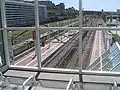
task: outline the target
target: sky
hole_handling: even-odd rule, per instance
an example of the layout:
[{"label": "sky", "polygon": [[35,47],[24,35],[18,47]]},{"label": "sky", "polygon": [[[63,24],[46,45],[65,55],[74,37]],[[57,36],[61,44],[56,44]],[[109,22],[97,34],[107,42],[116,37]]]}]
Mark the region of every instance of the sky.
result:
[{"label": "sky", "polygon": [[[104,9],[106,11],[117,11],[115,10],[120,9],[120,0],[82,0],[83,4],[84,11],[85,10],[98,10],[101,11],[99,10]],[[52,0],[55,4],[59,4],[61,1],[61,3],[65,3],[66,7],[66,8],[74,6],[72,7],[75,7],[77,10],[79,7],[78,3],[79,5],[79,0]],[[29,0],[31,1],[33,0]]]}]

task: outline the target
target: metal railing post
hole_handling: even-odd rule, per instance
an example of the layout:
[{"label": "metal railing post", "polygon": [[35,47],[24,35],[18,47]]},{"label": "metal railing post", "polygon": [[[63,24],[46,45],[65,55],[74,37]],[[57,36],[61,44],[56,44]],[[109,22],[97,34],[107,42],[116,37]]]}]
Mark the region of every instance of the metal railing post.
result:
[{"label": "metal railing post", "polygon": [[7,28],[6,15],[5,4],[5,0],[0,0],[1,2],[0,3],[1,9],[1,13],[2,23],[2,27],[4,30],[3,31],[4,45],[5,49],[4,47],[5,53],[6,64],[8,65],[9,68],[10,64],[10,59],[9,55],[8,42],[8,38],[7,29],[5,28]]},{"label": "metal railing post", "polygon": [[79,75],[80,73],[79,78],[80,82],[83,82],[82,77],[82,0],[79,0]]},{"label": "metal railing post", "polygon": [[118,90],[117,81],[115,81],[113,85],[113,90]]},{"label": "metal railing post", "polygon": [[33,84],[37,81],[35,81],[35,78],[32,74],[28,79],[23,82],[22,86],[22,90],[26,90],[25,87],[26,84],[32,79],[33,79],[33,82],[32,81],[31,87],[32,85]]},{"label": "metal railing post", "polygon": [[36,47],[35,51],[36,49],[36,53],[38,64],[38,69],[41,69],[41,54],[40,41],[40,36],[39,23],[39,7],[38,0],[34,0],[35,4],[35,20],[36,34],[36,42],[35,40],[36,44],[35,42]]},{"label": "metal railing post", "polygon": [[73,81],[73,79],[71,78],[66,88],[66,90],[74,90],[73,84],[74,86]]}]

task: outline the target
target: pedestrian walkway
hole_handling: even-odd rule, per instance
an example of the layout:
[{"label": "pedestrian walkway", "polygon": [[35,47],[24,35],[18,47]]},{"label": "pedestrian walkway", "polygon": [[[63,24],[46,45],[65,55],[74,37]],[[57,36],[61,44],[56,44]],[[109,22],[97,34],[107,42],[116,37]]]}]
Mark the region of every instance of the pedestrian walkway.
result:
[{"label": "pedestrian walkway", "polygon": [[92,52],[91,57],[90,64],[91,64],[99,57],[105,52],[104,43],[102,32],[103,31],[96,31],[95,38],[94,39]]}]

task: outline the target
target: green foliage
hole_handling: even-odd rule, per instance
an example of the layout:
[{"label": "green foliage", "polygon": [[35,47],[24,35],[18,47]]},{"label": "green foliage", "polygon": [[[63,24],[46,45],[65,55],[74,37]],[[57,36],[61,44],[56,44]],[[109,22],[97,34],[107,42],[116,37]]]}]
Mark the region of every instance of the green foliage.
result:
[{"label": "green foliage", "polygon": [[[21,38],[21,37],[24,37],[27,36],[27,35],[32,34],[32,30],[19,30],[19,31],[13,31],[11,32],[11,37],[13,40],[17,38]],[[63,21],[53,22],[53,23],[48,23],[48,24],[46,24],[44,26],[46,26],[46,27],[49,26],[49,27],[57,27],[59,26],[62,27],[62,26],[68,25],[68,24],[72,23],[72,21],[75,22],[76,21],[76,19],[75,20],[69,19],[69,20],[63,20]],[[43,26],[43,25],[42,25]]]},{"label": "green foliage", "polygon": [[14,39],[25,36],[26,35],[27,35],[33,31],[25,30],[20,31],[22,30],[18,31],[14,31],[10,34],[12,35],[12,39]]},{"label": "green foliage", "polygon": [[113,34],[114,37],[116,41],[120,44],[120,36],[117,34]]},{"label": "green foliage", "polygon": [[73,22],[71,21],[75,22],[77,20],[72,20],[72,18],[68,20],[59,21],[47,24],[45,25],[51,27],[56,27],[61,26],[59,27],[65,26],[71,23]]},{"label": "green foliage", "polygon": [[110,31],[109,31],[117,42],[120,44],[120,36],[118,34],[114,34]]}]

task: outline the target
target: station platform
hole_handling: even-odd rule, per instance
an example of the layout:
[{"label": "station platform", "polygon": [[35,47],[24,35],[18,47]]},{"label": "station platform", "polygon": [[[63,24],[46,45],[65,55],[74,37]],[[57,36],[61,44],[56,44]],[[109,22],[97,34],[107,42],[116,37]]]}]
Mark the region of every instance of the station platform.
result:
[{"label": "station platform", "polygon": [[[71,37],[66,37],[62,36],[62,42],[65,42],[63,43],[59,42],[57,39],[53,39],[50,43],[46,44],[45,47],[41,47],[41,62],[45,60],[47,58],[53,53],[60,48],[63,44],[67,42]],[[35,55],[35,51],[36,50],[32,51],[29,53],[25,55],[16,61],[15,60],[15,65],[26,66],[37,66],[37,57]],[[58,39],[61,39],[61,37],[58,37]],[[66,34],[67,36],[67,33]]]},{"label": "station platform", "polygon": [[93,47],[90,61],[90,65],[102,55],[105,51],[105,47],[104,44],[105,46],[103,38],[102,31],[96,31],[94,40],[93,45]]}]

